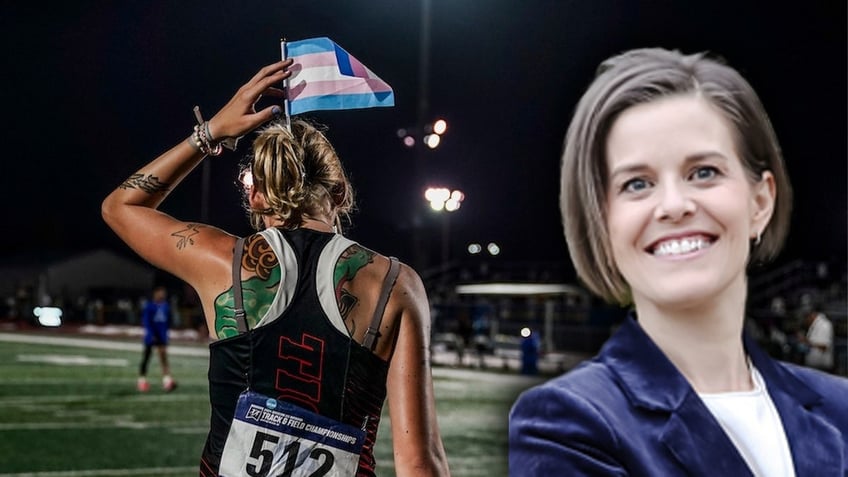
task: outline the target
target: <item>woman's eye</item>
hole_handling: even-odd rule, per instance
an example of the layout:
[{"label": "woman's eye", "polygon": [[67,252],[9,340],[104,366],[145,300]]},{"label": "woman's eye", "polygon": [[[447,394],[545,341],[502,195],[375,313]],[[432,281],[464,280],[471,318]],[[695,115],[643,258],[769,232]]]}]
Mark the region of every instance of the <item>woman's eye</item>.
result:
[{"label": "woman's eye", "polygon": [[629,180],[622,184],[621,189],[622,192],[638,192],[643,190],[647,188],[650,184],[645,179],[639,178],[634,178]]},{"label": "woman's eye", "polygon": [[703,166],[696,168],[692,175],[692,178],[698,180],[707,180],[719,175],[718,169],[712,166]]}]

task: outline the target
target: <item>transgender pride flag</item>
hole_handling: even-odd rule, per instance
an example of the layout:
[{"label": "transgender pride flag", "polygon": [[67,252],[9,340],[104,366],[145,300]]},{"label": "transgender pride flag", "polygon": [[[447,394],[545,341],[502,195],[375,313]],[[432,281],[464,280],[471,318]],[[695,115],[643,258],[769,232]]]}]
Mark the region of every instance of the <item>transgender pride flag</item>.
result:
[{"label": "transgender pride flag", "polygon": [[282,42],[283,58],[293,58],[292,75],[287,82],[288,114],[292,116],[300,113],[315,110],[349,109],[394,106],[394,96],[392,88],[378,77],[360,62],[326,36],[293,42]]}]

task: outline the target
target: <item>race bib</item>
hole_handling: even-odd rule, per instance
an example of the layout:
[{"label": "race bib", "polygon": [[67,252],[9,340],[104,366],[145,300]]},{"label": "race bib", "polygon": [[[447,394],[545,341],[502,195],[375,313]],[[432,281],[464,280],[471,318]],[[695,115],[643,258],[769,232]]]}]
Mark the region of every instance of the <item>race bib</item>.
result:
[{"label": "race bib", "polygon": [[363,430],[314,413],[291,404],[250,391],[245,391],[239,397],[235,415],[223,451],[219,473],[223,477],[259,476],[287,477],[355,476],[366,434]]}]

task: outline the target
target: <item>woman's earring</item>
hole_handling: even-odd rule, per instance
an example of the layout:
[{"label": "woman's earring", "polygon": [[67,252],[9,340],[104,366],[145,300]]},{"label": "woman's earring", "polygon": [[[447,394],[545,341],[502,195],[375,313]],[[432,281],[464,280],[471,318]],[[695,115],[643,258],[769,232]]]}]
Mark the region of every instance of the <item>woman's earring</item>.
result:
[{"label": "woman's earring", "polygon": [[758,231],[757,235],[754,241],[754,245],[756,246],[760,245],[762,236],[762,231]]}]

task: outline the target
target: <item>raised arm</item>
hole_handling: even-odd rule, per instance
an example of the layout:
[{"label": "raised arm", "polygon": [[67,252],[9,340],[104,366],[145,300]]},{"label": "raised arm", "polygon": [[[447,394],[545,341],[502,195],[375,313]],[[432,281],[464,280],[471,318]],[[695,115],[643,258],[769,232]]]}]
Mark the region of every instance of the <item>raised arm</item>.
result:
[{"label": "raised arm", "polygon": [[390,364],[387,383],[396,474],[400,477],[409,476],[450,476],[450,471],[439,430],[436,414],[429,348],[430,326],[429,306],[422,282],[413,270],[404,265],[393,293],[401,302],[402,309],[396,345]]},{"label": "raised arm", "polygon": [[[235,238],[220,229],[192,221],[181,221],[156,209],[170,193],[207,155],[194,144],[195,138],[189,137],[141,168],[127,179],[103,201],[101,209],[104,220],[127,245],[153,265],[184,280],[193,286],[205,300],[228,284],[219,282],[228,278],[227,273],[216,273],[216,269],[229,270]],[[212,138],[238,138],[282,112],[278,106],[270,106],[258,112],[253,107],[261,95],[280,97],[285,93],[273,86],[290,75],[286,68],[292,63],[288,61],[274,63],[263,68],[241,88],[223,108],[209,120],[208,131]]]}]

